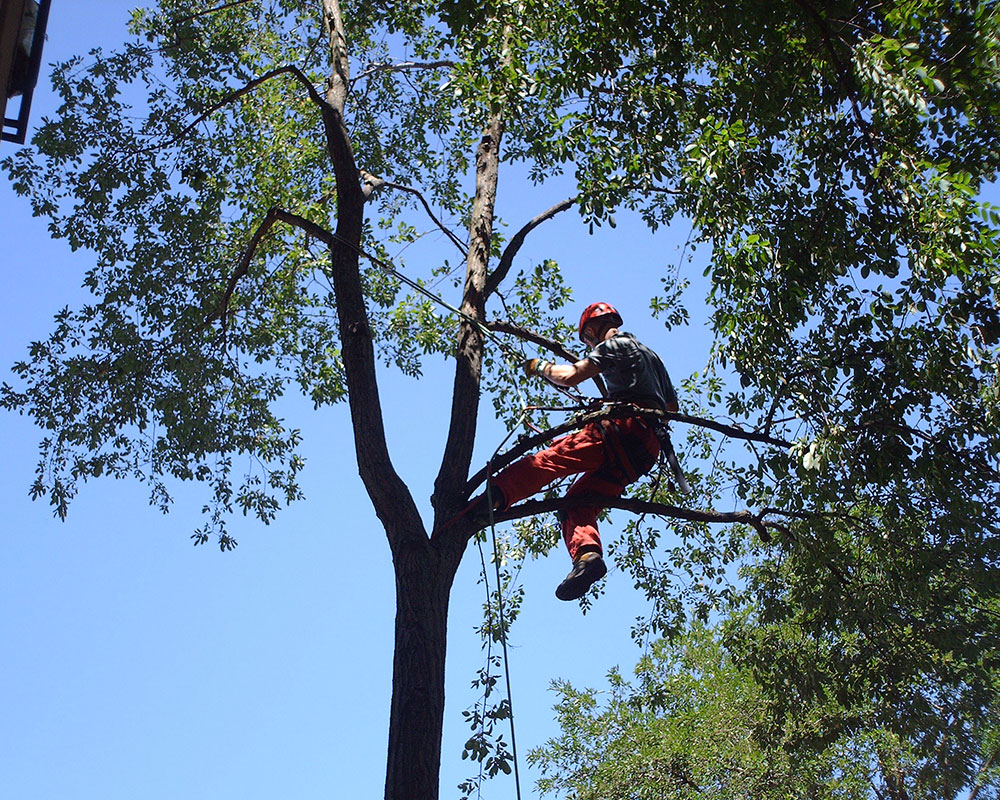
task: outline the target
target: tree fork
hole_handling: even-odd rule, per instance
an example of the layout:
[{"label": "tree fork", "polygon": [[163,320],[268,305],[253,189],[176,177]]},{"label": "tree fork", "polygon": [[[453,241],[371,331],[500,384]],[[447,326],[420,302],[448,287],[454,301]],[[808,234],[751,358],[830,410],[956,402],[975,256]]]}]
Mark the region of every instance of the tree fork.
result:
[{"label": "tree fork", "polygon": [[444,671],[448,599],[462,549],[438,550],[429,541],[410,491],[395,471],[387,447],[379,397],[372,338],[358,265],[366,199],[343,114],[350,84],[345,34],[338,0],[323,0],[324,21],[329,31],[332,69],[323,113],[329,154],[337,182],[337,227],[333,241],[328,244],[346,380],[359,471],[391,547],[396,579],[396,613],[392,695],[390,711],[385,792],[386,800],[437,799],[444,706]]}]

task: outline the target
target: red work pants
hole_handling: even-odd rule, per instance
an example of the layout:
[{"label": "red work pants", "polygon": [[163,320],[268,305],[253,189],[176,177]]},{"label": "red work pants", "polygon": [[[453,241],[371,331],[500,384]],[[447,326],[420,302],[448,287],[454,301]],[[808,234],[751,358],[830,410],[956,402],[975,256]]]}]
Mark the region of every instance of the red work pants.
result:
[{"label": "red work pants", "polygon": [[[619,498],[630,480],[613,449],[605,444],[601,429],[596,423],[591,423],[574,433],[553,441],[549,447],[514,463],[493,479],[493,484],[500,489],[508,506],[535,493],[553,481],[572,474],[583,473],[568,490],[567,496],[590,493]],[[570,556],[574,561],[581,547],[603,552],[596,523],[601,507],[581,506],[569,509],[562,517],[562,531]],[[637,469],[647,470],[655,461],[660,449],[659,443],[649,426],[641,418],[625,418],[616,421],[620,440],[628,449],[646,456],[647,464],[634,464]]]}]

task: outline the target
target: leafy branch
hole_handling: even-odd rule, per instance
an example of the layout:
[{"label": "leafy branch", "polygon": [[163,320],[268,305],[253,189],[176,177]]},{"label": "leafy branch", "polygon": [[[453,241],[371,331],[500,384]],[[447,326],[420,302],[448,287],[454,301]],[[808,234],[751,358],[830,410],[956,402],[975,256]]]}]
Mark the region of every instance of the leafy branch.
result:
[{"label": "leafy branch", "polygon": [[579,198],[575,196],[558,203],[535,217],[523,226],[512,238],[504,250],[496,269],[487,277],[483,292],[483,297],[489,297],[495,292],[507,275],[513,263],[513,259],[523,244],[528,234],[544,222],[573,206]]},{"label": "leafy branch", "polygon": [[280,75],[289,74],[305,87],[311,99],[321,111],[326,111],[326,103],[307,76],[297,67],[293,65],[286,65],[270,71],[254,79],[242,87],[226,95],[200,114],[177,135],[168,144],[174,144],[187,136],[200,124],[217,112],[250,93],[266,82]]},{"label": "leafy branch", "polygon": [[[583,493],[557,498],[524,501],[504,511],[493,511],[492,520],[497,523],[585,506],[597,506],[609,509],[620,509],[635,513],[674,518],[691,522],[718,523],[743,523],[754,527],[764,544],[771,543],[771,536],[766,528],[776,526],[763,520],[767,511],[756,514],[748,510],[730,511],[719,511],[712,509],[696,510],[668,504],[621,497],[606,496],[592,493]],[[489,512],[482,512],[474,518],[480,528],[489,525]]]}]

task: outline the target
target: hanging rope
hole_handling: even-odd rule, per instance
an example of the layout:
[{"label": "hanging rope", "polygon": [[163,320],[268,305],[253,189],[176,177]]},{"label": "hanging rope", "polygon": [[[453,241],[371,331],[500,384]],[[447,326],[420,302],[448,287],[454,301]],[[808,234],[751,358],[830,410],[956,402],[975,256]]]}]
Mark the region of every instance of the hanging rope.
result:
[{"label": "hanging rope", "polygon": [[519,772],[519,761],[517,753],[514,711],[511,684],[507,639],[499,556],[497,544],[492,491],[492,482],[488,479],[492,474],[492,461],[531,412],[526,404],[518,421],[494,452],[487,463],[487,474],[486,491],[494,562],[497,584],[498,621],[500,626],[500,637],[502,648],[508,706],[510,714],[511,748],[517,800],[521,800]]}]

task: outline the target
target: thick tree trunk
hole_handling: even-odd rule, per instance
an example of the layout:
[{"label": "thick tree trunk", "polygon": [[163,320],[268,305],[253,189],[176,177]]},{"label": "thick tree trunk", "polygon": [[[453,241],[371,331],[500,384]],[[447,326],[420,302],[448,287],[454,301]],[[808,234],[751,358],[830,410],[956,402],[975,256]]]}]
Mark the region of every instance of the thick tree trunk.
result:
[{"label": "thick tree trunk", "polygon": [[439,792],[439,775],[445,700],[445,665],[449,595],[462,552],[441,553],[428,541],[420,542],[411,537],[403,546],[395,548],[393,553],[396,581],[396,608],[393,679],[385,792],[385,800],[436,800]]},{"label": "thick tree trunk", "polygon": [[[337,180],[337,241],[330,246],[331,266],[359,472],[386,532],[393,556],[396,585],[395,649],[385,792],[386,800],[434,800],[438,797],[444,706],[446,631],[450,591],[471,530],[461,523],[442,526],[433,537],[427,534],[408,488],[395,472],[387,448],[378,392],[373,345],[358,264],[366,199],[343,114],[351,86],[347,42],[339,0],[322,0],[325,25],[329,32],[332,67],[323,110],[327,147]],[[443,463],[435,482],[435,521],[453,517],[463,502],[475,437],[483,341],[481,332],[467,320],[483,319],[499,155],[503,124],[500,115],[494,115],[486,128],[476,155],[476,193],[473,206],[470,248],[463,299],[452,415]]]}]

